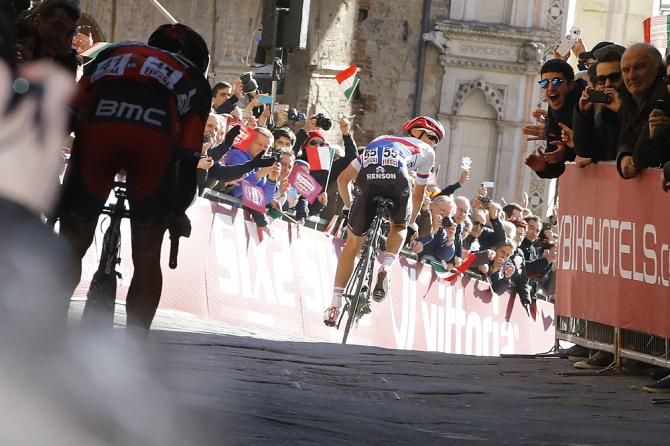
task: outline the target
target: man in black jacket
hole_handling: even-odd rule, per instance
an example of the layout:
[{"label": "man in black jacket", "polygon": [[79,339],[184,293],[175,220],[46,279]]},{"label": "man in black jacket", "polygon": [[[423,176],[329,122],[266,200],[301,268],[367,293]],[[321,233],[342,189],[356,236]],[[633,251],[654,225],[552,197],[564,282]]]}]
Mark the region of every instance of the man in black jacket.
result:
[{"label": "man in black jacket", "polygon": [[[620,62],[622,54],[614,49],[598,56],[601,57],[596,64],[595,71],[594,87],[587,86],[574,109],[573,118],[574,143],[576,155],[596,163],[600,161],[616,160],[618,138],[620,125],[617,114],[622,102],[620,92],[623,86]],[[610,104],[600,103],[594,103],[590,101],[589,94],[592,90],[603,92],[610,100]]]},{"label": "man in black jacket", "polygon": [[574,152],[565,145],[561,143],[563,127],[572,128],[573,108],[579,98],[586,84],[582,79],[575,80],[573,68],[567,63],[559,59],[553,59],[546,62],[542,67],[540,72],[541,78],[539,82],[549,106],[545,124],[545,134],[547,145],[545,153],[538,149],[538,153],[529,155],[524,162],[541,178],[557,178],[565,171],[565,162],[574,160],[575,156]]},{"label": "man in black jacket", "polygon": [[622,57],[621,65],[625,86],[631,97],[624,98],[620,111],[621,127],[617,160],[617,168],[622,178],[627,179],[633,178],[638,175],[641,169],[659,165],[659,161],[650,149],[649,132],[649,116],[657,100],[663,98],[668,93],[663,79],[665,75],[665,68],[661,55],[656,48],[646,44],[640,43],[628,48]]},{"label": "man in black jacket", "polygon": [[[649,149],[660,165],[670,161],[670,107],[655,107],[651,112],[649,118]],[[668,93],[663,99],[666,105],[670,106],[670,86],[666,86]],[[666,65],[670,59],[668,56]],[[666,75],[666,84],[668,78]]]}]

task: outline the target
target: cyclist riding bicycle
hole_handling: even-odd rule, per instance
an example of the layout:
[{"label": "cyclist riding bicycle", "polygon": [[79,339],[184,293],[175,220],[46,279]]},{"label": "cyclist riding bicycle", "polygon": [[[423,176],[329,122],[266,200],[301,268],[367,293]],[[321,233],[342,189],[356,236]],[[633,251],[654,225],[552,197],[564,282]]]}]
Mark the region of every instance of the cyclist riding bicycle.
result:
[{"label": "cyclist riding bicycle", "polygon": [[183,24],[160,25],[152,34],[147,45],[139,43],[116,44],[106,49],[93,61],[89,63],[79,84],[73,107],[76,116],[75,131],[76,135],[59,213],[61,234],[71,243],[76,256],[71,284],[73,292],[81,276],[81,261],[92,241],[99,216],[119,170],[126,170],[129,190],[132,253],[134,274],[129,287],[126,304],[128,327],[149,330],[160,299],[162,284],[160,257],[162,241],[166,228],[177,234],[185,234],[191,225],[185,213],[196,193],[196,172],[201,150],[204,127],[210,110],[211,90],[205,76],[209,61],[209,53],[206,43],[198,33]]},{"label": "cyclist riding bicycle", "polygon": [[[443,139],[445,132],[441,122],[427,116],[419,116],[405,123],[402,130],[409,136],[401,137],[386,135],[378,137],[367,146],[362,155],[353,160],[338,178],[338,188],[344,203],[345,210],[350,208],[348,215],[348,235],[338,261],[334,284],[331,306],[325,310],[323,320],[327,326],[336,326],[339,317],[343,291],[353,271],[355,258],[360,250],[375,213],[374,197],[379,196],[393,200],[394,205],[390,212],[390,228],[387,240],[387,246],[373,292],[373,299],[379,303],[387,296],[389,287],[389,274],[405,238],[407,225],[414,222],[420,209],[426,184],[435,159],[434,147]],[[416,171],[416,179],[412,190],[409,171]],[[353,205],[349,184],[355,180]],[[413,198],[410,203],[410,192]]]}]

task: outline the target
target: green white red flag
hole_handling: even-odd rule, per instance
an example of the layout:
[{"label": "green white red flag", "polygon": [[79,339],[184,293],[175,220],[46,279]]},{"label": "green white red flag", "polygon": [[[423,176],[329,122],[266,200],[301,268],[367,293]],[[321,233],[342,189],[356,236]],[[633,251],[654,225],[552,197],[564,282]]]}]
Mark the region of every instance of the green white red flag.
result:
[{"label": "green white red flag", "polygon": [[348,100],[350,100],[354,92],[360,81],[360,79],[357,75],[357,67],[354,63],[351,66],[337,74],[335,78]]},{"label": "green white red flag", "polygon": [[304,150],[306,150],[307,160],[310,166],[310,170],[329,170],[334,156],[334,149],[327,146],[323,147],[319,146],[309,146]]}]

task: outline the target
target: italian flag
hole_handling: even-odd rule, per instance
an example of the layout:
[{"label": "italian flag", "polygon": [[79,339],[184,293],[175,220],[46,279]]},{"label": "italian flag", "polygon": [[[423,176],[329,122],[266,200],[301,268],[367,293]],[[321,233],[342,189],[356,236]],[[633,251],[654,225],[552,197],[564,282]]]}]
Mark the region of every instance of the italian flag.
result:
[{"label": "italian flag", "polygon": [[334,149],[329,147],[309,146],[306,148],[307,160],[310,166],[310,170],[329,170],[331,165],[332,160],[334,155]]},{"label": "italian flag", "polygon": [[340,87],[343,91],[348,100],[350,100],[354,92],[360,81],[360,79],[357,75],[357,67],[354,63],[351,66],[337,74],[335,77]]},{"label": "italian flag", "polygon": [[103,50],[114,44],[107,42],[97,42],[92,46],[88,49],[79,55],[84,59],[85,64],[95,59]]},{"label": "italian flag", "polygon": [[474,253],[470,253],[468,257],[462,261],[460,266],[453,272],[447,271],[443,264],[436,262],[431,262],[432,268],[438,278],[447,281],[454,281],[460,274],[464,273],[467,269],[473,262],[476,258],[476,255]]}]

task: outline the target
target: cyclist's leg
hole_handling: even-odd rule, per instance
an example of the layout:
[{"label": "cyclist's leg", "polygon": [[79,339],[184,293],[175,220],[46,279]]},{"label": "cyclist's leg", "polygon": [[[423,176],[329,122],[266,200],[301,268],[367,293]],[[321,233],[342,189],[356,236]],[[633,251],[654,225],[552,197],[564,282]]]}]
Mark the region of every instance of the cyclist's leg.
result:
[{"label": "cyclist's leg", "polygon": [[94,141],[87,137],[92,134],[83,130],[75,141],[72,157],[68,166],[64,183],[62,196],[57,213],[60,221],[60,235],[64,237],[71,246],[73,254],[71,270],[73,275],[68,279],[72,293],[80,282],[82,267],[81,262],[93,239],[99,215],[112,187],[115,172],[114,163],[109,150],[102,142],[98,143],[97,129],[93,129]]},{"label": "cyclist's leg", "polygon": [[129,288],[126,301],[127,321],[127,326],[149,330],[160,300],[162,288],[162,273],[160,263],[161,246],[165,230],[163,225],[151,227],[142,227],[136,224],[131,224],[132,253],[134,272]]},{"label": "cyclist's leg", "polygon": [[342,295],[347,283],[351,276],[354,266],[355,259],[360,250],[365,238],[365,234],[369,228],[374,216],[374,206],[372,202],[372,196],[364,176],[359,174],[354,191],[354,201],[350,210],[349,217],[349,226],[347,239],[339,258],[334,282],[331,306],[327,308],[324,314],[324,322],[328,325],[334,325],[339,313],[339,309],[342,304]]},{"label": "cyclist's leg", "polygon": [[134,272],[129,288],[126,301],[127,327],[149,330],[161,297],[162,285],[162,273],[160,263],[161,246],[166,228],[166,220],[171,215],[174,199],[174,163],[172,159],[172,145],[168,136],[146,130],[135,135],[135,147],[140,150],[126,152],[126,161],[127,181],[130,186],[129,198],[131,222],[132,253]]},{"label": "cyclist's leg", "polygon": [[411,193],[410,183],[406,169],[399,169],[396,173],[396,180],[390,186],[390,190],[384,195],[393,200],[394,205],[389,214],[390,220],[390,225],[389,232],[386,243],[386,250],[383,255],[382,260],[382,264],[378,272],[377,279],[373,292],[373,299],[378,302],[383,301],[388,293],[390,285],[390,280],[389,276],[394,263],[399,253],[406,236],[407,221],[411,215],[411,203],[410,199]]}]

